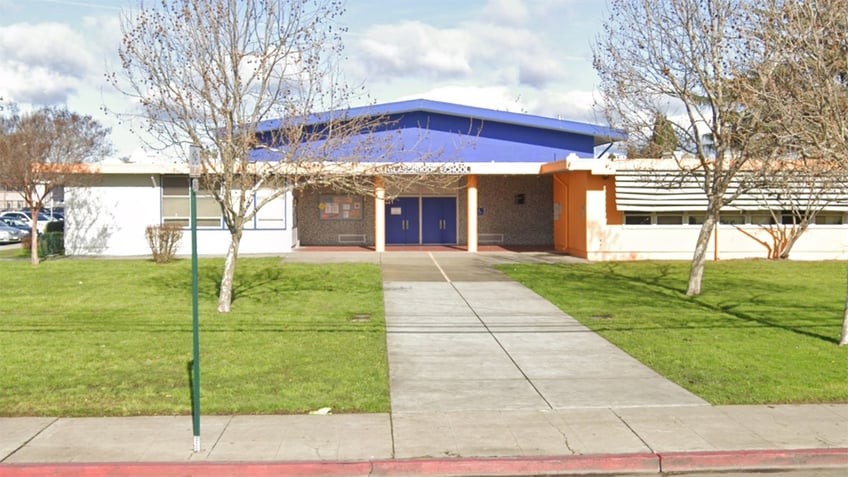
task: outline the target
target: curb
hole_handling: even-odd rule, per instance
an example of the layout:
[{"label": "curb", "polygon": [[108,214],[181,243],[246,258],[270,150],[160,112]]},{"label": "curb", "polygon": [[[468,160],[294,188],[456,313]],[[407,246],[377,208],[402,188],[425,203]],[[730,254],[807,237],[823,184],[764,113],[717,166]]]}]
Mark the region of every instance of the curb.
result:
[{"label": "curb", "polygon": [[834,448],[830,449],[761,450],[739,451],[679,452],[658,454],[660,461],[660,467],[663,472],[678,472],[704,470],[718,471],[725,470],[762,470],[812,468],[848,468],[848,448]]},{"label": "curb", "polygon": [[419,459],[352,462],[294,462],[138,463],[110,463],[0,464],[0,477],[60,476],[71,477],[143,476],[172,477],[194,476],[217,477],[236,475],[248,477],[291,476],[430,476],[515,476],[593,474],[658,474],[662,472],[799,469],[832,468],[848,468],[848,448],[830,449],[762,450],[590,455],[582,455],[555,457]]},{"label": "curb", "polygon": [[373,462],[372,476],[407,476],[411,475],[442,476],[522,476],[583,474],[660,473],[659,462],[655,454],[640,454],[598,455],[582,455],[555,457],[488,458],[470,459],[398,460]]}]

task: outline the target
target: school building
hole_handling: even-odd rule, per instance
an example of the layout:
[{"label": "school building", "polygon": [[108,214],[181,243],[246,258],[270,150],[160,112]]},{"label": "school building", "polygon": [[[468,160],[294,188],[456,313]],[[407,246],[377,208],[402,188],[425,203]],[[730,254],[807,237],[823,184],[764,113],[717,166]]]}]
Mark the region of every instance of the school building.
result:
[{"label": "school building", "polygon": [[[379,134],[390,134],[402,141],[403,156],[385,158],[387,162],[409,160],[417,149],[433,158],[435,172],[446,177],[436,186],[423,181],[420,186],[393,191],[391,177],[377,178],[372,193],[357,195],[326,189],[289,192],[261,209],[244,231],[240,254],[283,254],[304,246],[361,246],[378,252],[391,251],[395,245],[413,246],[446,245],[473,253],[485,247],[548,249],[594,260],[691,259],[707,200],[693,183],[667,188],[659,179],[675,172],[674,161],[610,159],[603,154],[610,145],[626,138],[622,132],[598,125],[426,100],[415,100],[351,109],[348,114],[388,118],[389,128]],[[179,223],[188,228],[189,211],[188,166],[183,164],[99,164],[100,179],[93,185],[66,189],[66,253],[73,255],[139,256],[151,253],[143,233],[148,224]],[[718,259],[766,257],[767,251],[759,239],[767,240],[768,210],[749,193],[722,210],[722,221],[711,241],[710,257]],[[792,250],[792,259],[848,259],[848,201],[836,201],[828,206]],[[198,195],[198,254],[224,255],[230,240],[217,205],[210,196]],[[187,234],[180,247],[181,255],[191,253]],[[260,131],[270,131],[278,123],[271,121],[260,126]],[[256,200],[270,192],[258,191]]]}]

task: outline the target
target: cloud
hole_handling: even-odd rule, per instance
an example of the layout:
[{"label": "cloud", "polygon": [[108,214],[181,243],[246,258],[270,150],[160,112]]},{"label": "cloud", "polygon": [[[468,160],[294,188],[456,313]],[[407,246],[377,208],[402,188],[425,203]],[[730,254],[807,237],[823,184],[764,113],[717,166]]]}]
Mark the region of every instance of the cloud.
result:
[{"label": "cloud", "polygon": [[395,25],[381,25],[368,30],[360,42],[360,48],[363,56],[362,60],[368,69],[369,76],[384,75],[406,76],[423,75],[435,78],[453,78],[468,75],[471,70],[467,56],[469,38],[466,33],[453,29],[440,29],[415,21],[408,21]]},{"label": "cloud", "polygon": [[527,102],[529,110],[534,114],[561,119],[599,124],[605,124],[606,120],[603,115],[595,106],[595,92],[584,90],[570,90],[562,92],[548,92],[544,94],[533,96]]},{"label": "cloud", "polygon": [[425,92],[399,98],[399,100],[425,99],[503,111],[520,112],[525,112],[517,97],[510,87],[502,86],[458,86],[454,85],[435,88]]},{"label": "cloud", "polygon": [[509,112],[522,113],[573,121],[601,124],[607,124],[603,114],[595,108],[595,93],[590,90],[572,90],[561,92],[543,92],[532,90],[521,93],[519,89],[505,85],[495,86],[467,86],[453,85],[434,88],[418,94],[402,96],[395,100],[401,101],[416,99],[426,99]]},{"label": "cloud", "polygon": [[482,15],[484,19],[498,24],[515,25],[522,25],[527,23],[530,18],[530,13],[527,7],[525,0],[489,0],[482,10]]},{"label": "cloud", "polygon": [[519,60],[518,80],[519,84],[533,87],[541,89],[553,82],[563,79],[565,75],[561,62],[543,52],[539,52],[531,58],[524,57]]},{"label": "cloud", "polygon": [[56,23],[33,24],[20,23],[0,28],[0,95],[12,101],[22,103],[47,104],[64,103],[90,73],[95,62],[84,39],[68,26]]}]

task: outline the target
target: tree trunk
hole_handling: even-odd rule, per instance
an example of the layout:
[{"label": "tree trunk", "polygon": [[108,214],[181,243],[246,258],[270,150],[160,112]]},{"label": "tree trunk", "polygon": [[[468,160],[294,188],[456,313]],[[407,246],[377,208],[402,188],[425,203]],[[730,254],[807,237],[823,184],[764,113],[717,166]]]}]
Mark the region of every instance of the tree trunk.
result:
[{"label": "tree trunk", "polygon": [[39,265],[38,246],[38,234],[37,223],[33,220],[31,230],[31,241],[30,245],[31,253],[31,265]]},{"label": "tree trunk", "polygon": [[218,313],[228,313],[231,311],[232,291],[240,241],[241,237],[241,233],[231,235],[231,243],[228,249],[225,261],[223,273],[220,286],[220,290],[218,304]]},{"label": "tree trunk", "polygon": [[848,345],[848,286],[846,289],[846,299],[843,316],[842,332],[839,344],[841,346]]},{"label": "tree trunk", "polygon": [[691,265],[687,293],[688,296],[696,296],[700,294],[706,259],[706,255],[709,243],[715,228],[720,208],[720,204],[713,204],[711,200],[703,223],[699,233]]},{"label": "tree trunk", "polygon": [[796,226],[792,226],[787,232],[781,252],[778,258],[783,259],[788,259],[792,249],[801,236],[805,233],[808,228],[808,224],[804,223]]},{"label": "tree trunk", "polygon": [[31,207],[30,211],[32,219],[31,238],[31,265],[39,265],[40,262],[38,252],[38,224],[37,219],[40,212],[40,208],[38,209]]}]

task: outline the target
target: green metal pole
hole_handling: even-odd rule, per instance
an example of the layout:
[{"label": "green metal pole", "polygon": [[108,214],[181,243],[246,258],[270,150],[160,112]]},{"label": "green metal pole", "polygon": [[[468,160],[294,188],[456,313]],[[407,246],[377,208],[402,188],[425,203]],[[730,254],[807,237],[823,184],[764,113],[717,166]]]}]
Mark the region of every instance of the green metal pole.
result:
[{"label": "green metal pole", "polygon": [[198,185],[198,178],[191,178],[190,193],[190,215],[191,237],[192,261],[192,301],[193,305],[192,309],[193,329],[193,404],[193,425],[194,445],[193,449],[195,453],[200,452],[200,384],[199,337],[198,296],[198,268],[197,245],[196,208],[196,192]]}]

